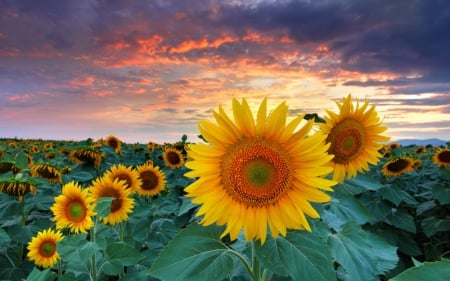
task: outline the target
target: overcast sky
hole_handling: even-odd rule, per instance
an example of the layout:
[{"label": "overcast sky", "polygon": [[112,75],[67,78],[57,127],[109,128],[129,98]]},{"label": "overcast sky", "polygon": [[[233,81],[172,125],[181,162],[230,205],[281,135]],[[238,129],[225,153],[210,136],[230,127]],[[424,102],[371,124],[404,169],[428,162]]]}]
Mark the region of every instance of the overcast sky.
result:
[{"label": "overcast sky", "polygon": [[392,139],[409,138],[438,138],[450,141],[450,1],[408,0],[222,1],[191,0],[167,1],[99,1],[95,0],[65,1],[2,1],[0,8],[0,137],[83,140],[90,137],[96,139],[114,135],[126,142],[175,142],[185,133],[190,141],[197,141],[197,120],[212,119],[211,110],[223,104],[226,109],[230,107],[232,97],[247,98],[254,107],[267,95],[270,109],[286,99],[291,116],[302,112],[324,114],[325,109],[338,110],[334,102],[350,93],[361,100],[368,99],[377,106],[378,112]]}]

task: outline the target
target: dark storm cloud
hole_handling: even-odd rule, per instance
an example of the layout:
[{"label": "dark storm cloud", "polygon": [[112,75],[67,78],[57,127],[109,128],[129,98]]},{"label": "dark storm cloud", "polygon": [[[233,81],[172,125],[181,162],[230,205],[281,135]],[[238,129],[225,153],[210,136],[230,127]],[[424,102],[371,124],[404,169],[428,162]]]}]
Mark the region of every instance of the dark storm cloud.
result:
[{"label": "dark storm cloud", "polygon": [[341,67],[348,70],[366,72],[388,71],[407,74],[417,72],[427,76],[436,76],[442,80],[450,78],[450,73],[449,69],[450,57],[448,50],[450,46],[450,38],[447,33],[450,28],[450,2],[445,0],[437,1],[420,0],[410,1],[371,0],[365,1],[349,0],[347,1],[291,1],[280,4],[276,2],[262,4],[256,7],[229,6],[222,9],[221,17],[215,22],[220,25],[230,24],[236,32],[250,28],[265,32],[279,30],[287,30],[290,36],[302,45],[313,44],[327,44],[332,52],[337,52],[341,59]]}]

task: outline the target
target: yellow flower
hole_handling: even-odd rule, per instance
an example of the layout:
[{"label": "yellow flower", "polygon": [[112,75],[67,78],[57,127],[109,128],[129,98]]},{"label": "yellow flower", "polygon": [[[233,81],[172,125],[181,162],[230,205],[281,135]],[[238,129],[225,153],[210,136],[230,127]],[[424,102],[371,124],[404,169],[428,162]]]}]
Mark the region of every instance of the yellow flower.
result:
[{"label": "yellow flower", "polygon": [[113,181],[116,179],[120,180],[124,180],[127,188],[131,188],[133,191],[138,189],[141,184],[141,180],[139,177],[139,173],[135,170],[132,169],[132,167],[127,167],[123,164],[119,164],[111,167],[109,171],[105,172],[104,177],[108,177]]},{"label": "yellow flower", "polygon": [[57,263],[60,258],[60,256],[57,251],[57,243],[63,239],[63,235],[59,231],[55,231],[51,229],[47,229],[42,231],[38,232],[37,236],[33,237],[32,239],[28,244],[27,248],[29,251],[27,255],[29,259],[39,266],[46,268],[53,267]]},{"label": "yellow flower", "polygon": [[67,227],[69,228],[71,232],[78,233],[86,233],[93,225],[92,217],[96,214],[94,211],[94,199],[88,195],[88,189],[82,189],[78,183],[74,182],[69,182],[62,187],[62,194],[55,198],[55,202],[51,208],[54,215],[53,219],[56,223],[56,228],[61,229]]},{"label": "yellow flower", "polygon": [[10,195],[18,196],[19,201],[22,201],[25,194],[31,192],[34,196],[36,193],[36,186],[30,181],[26,179],[16,177],[16,178],[0,181],[0,191]]},{"label": "yellow flower", "polygon": [[116,153],[119,153],[121,149],[121,140],[114,136],[111,135],[106,138],[105,143],[106,145],[112,147]]},{"label": "yellow flower", "polygon": [[432,159],[435,164],[439,166],[445,166],[450,167],[450,149],[445,148],[441,148],[433,155]]},{"label": "yellow flower", "polygon": [[377,164],[381,155],[379,151],[383,146],[380,142],[388,141],[389,137],[380,135],[388,128],[382,126],[373,104],[370,108],[368,100],[360,107],[358,101],[356,107],[352,104],[351,95],[348,95],[347,98],[343,98],[343,103],[336,102],[340,112],[337,114],[327,110],[328,116],[325,116],[326,123],[321,123],[320,126],[324,134],[328,135],[326,142],[331,144],[328,152],[334,156],[332,163],[334,168],[333,179],[343,183],[345,177],[350,178],[354,177],[360,172],[369,170],[368,164]]},{"label": "yellow flower", "polygon": [[140,186],[136,190],[137,193],[142,196],[152,196],[156,195],[161,191],[165,189],[166,179],[164,174],[158,166],[154,167],[152,163],[149,162],[145,164],[138,166],[136,169],[142,182]]},{"label": "yellow flower", "polygon": [[89,148],[78,148],[74,150],[73,150],[70,155],[71,160],[75,162],[76,163],[83,163],[92,164],[96,166],[99,166],[101,162],[103,155],[102,153],[96,150]]},{"label": "yellow flower", "polygon": [[125,181],[119,180],[118,179],[112,180],[107,177],[101,177],[94,180],[90,188],[91,195],[97,203],[100,197],[114,197],[110,207],[110,212],[108,216],[101,219],[104,223],[113,225],[122,221],[126,221],[128,218],[128,214],[131,213],[134,206],[134,201],[129,196],[131,192],[131,189],[127,188]]},{"label": "yellow flower", "polygon": [[184,164],[184,160],[183,156],[181,152],[174,148],[166,148],[163,153],[163,159],[165,163],[166,166],[170,168],[179,168],[183,166]]},{"label": "yellow flower", "polygon": [[382,170],[383,175],[387,177],[394,176],[398,176],[404,173],[409,172],[414,170],[414,159],[407,157],[399,157],[390,160],[383,165]]},{"label": "yellow flower", "polygon": [[31,176],[36,176],[47,179],[50,183],[54,184],[55,183],[61,182],[62,177],[61,173],[55,166],[48,164],[34,164],[30,170],[30,171]]},{"label": "yellow flower", "polygon": [[286,125],[288,106],[283,102],[267,117],[267,98],[262,101],[255,120],[247,102],[244,98],[241,103],[234,98],[232,104],[234,119],[233,122],[219,105],[218,112],[213,112],[217,124],[207,121],[199,121],[199,128],[201,135],[208,143],[190,144],[187,148],[188,158],[193,159],[186,163],[186,167],[192,169],[185,176],[198,179],[185,188],[188,197],[192,197],[193,203],[201,204],[196,216],[204,215],[201,224],[208,225],[214,223],[227,226],[221,237],[229,234],[233,241],[243,228],[246,241],[259,238],[263,244],[266,239],[268,228],[275,238],[280,234],[285,236],[288,228],[311,230],[305,214],[313,218],[319,218],[318,214],[309,202],[329,202],[330,196],[320,190],[332,191],[331,186],[336,183],[322,177],[333,171],[328,162],[333,158],[327,154],[328,145],[324,145],[326,136],[320,133],[308,137],[313,125],[313,120],[308,121],[301,129],[296,130],[304,116],[298,116]]}]

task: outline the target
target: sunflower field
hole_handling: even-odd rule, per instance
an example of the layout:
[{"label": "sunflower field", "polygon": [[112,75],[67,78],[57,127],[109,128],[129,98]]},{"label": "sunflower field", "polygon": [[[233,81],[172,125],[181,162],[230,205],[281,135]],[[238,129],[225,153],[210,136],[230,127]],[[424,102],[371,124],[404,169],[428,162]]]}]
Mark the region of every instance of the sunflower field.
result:
[{"label": "sunflower field", "polygon": [[[282,116],[288,112],[283,103],[268,116],[263,102],[254,121],[244,99],[242,103],[233,101],[234,122],[229,119],[221,107],[214,114],[217,124],[206,122],[200,123],[199,140],[189,141],[184,134],[177,143],[127,144],[114,135],[98,140],[75,141],[0,139],[0,280],[193,280],[274,281],[303,280],[326,281],[332,280],[347,281],[391,280],[395,281],[450,280],[450,142],[445,146],[402,146],[381,136],[383,129],[373,129],[375,125],[345,121],[332,125],[339,115],[331,113],[324,119],[317,120],[301,116],[286,125]],[[361,115],[356,120],[376,119],[367,104],[353,108],[346,99],[339,107],[346,117],[355,112]],[[366,150],[358,149],[359,140],[356,133],[365,129]],[[352,164],[336,168],[345,157],[359,160]],[[314,136],[307,135],[312,130],[322,130],[327,134]],[[384,143],[377,146],[367,144],[370,136],[371,141]],[[302,122],[307,122],[296,134],[295,128]],[[352,158],[357,152],[365,157]],[[294,158],[297,151],[302,157]],[[241,142],[240,134],[246,135]]]}]

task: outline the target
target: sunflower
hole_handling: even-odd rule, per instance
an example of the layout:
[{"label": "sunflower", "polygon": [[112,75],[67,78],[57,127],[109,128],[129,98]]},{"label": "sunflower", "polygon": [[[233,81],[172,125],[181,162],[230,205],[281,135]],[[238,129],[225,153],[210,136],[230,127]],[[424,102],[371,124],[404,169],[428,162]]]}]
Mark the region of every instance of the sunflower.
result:
[{"label": "sunflower", "polygon": [[450,149],[446,148],[440,148],[433,156],[432,158],[434,163],[439,166],[445,166],[450,167]]},{"label": "sunflower", "polygon": [[62,194],[55,198],[55,202],[51,208],[54,216],[53,221],[56,221],[56,228],[60,229],[68,227],[72,233],[86,233],[93,225],[92,217],[96,214],[94,211],[94,199],[88,195],[88,189],[82,189],[78,183],[72,181],[66,184],[62,188]]},{"label": "sunflower", "polygon": [[95,179],[90,188],[90,191],[95,202],[98,202],[99,198],[104,197],[114,197],[110,207],[110,211],[109,216],[102,218],[102,222],[113,225],[120,222],[128,219],[128,214],[131,213],[134,206],[134,202],[132,198],[129,197],[131,190],[124,185],[126,185],[125,181],[119,180],[117,179],[113,180],[108,177],[102,177]]},{"label": "sunflower", "polygon": [[127,188],[131,188],[133,191],[138,189],[141,184],[142,183],[138,172],[130,167],[126,167],[126,166],[122,164],[118,164],[111,167],[109,171],[107,171],[103,176],[108,177],[113,181],[116,179],[120,180],[124,180]]},{"label": "sunflower", "polygon": [[388,161],[383,165],[382,170],[383,175],[387,177],[394,176],[398,176],[407,172],[413,171],[414,169],[414,159],[407,157],[398,157]]},{"label": "sunflower", "polygon": [[10,161],[3,161],[1,162],[0,163],[0,173],[2,173],[11,172],[16,173],[20,171],[20,169],[16,167],[15,163]]},{"label": "sunflower", "polygon": [[188,197],[192,197],[193,203],[202,205],[196,215],[204,215],[200,223],[204,225],[217,224],[227,226],[221,237],[229,234],[232,240],[236,239],[243,228],[246,240],[259,239],[264,244],[269,226],[272,236],[285,235],[287,228],[311,230],[305,214],[313,218],[319,218],[318,214],[309,202],[329,202],[330,196],[320,190],[332,191],[331,187],[336,182],[322,178],[333,171],[328,162],[333,158],[327,154],[328,145],[324,145],[326,136],[320,133],[308,136],[313,126],[313,120],[308,121],[301,129],[296,130],[304,116],[298,116],[286,125],[288,106],[283,102],[267,117],[267,101],[265,97],[260,106],[255,120],[245,98],[241,103],[235,98],[232,103],[234,119],[232,122],[220,105],[218,111],[213,112],[217,124],[207,121],[199,121],[199,128],[202,138],[209,143],[188,144],[187,151],[189,160],[185,166],[192,170],[187,172],[186,176],[197,180],[185,188]]},{"label": "sunflower", "polygon": [[31,192],[34,196],[36,193],[36,188],[35,184],[28,179],[21,178],[16,176],[15,178],[0,181],[0,191],[10,195],[18,196],[19,201],[22,201],[25,194]]},{"label": "sunflower", "polygon": [[74,150],[73,150],[70,155],[71,160],[75,162],[76,163],[87,163],[92,164],[96,166],[99,166],[101,162],[102,158],[102,153],[94,149],[88,148],[78,148]]},{"label": "sunflower", "polygon": [[415,151],[415,153],[419,154],[424,153],[426,152],[426,148],[423,146],[418,146]]},{"label": "sunflower", "polygon": [[37,233],[37,236],[33,237],[31,241],[28,244],[27,248],[29,251],[27,254],[28,258],[32,261],[37,265],[46,268],[52,267],[57,263],[60,258],[60,256],[57,251],[57,243],[63,239],[63,235],[59,231],[55,231],[49,228],[49,229],[44,230]]},{"label": "sunflower", "polygon": [[30,175],[32,176],[36,176],[47,179],[50,183],[55,184],[53,183],[61,182],[62,178],[61,172],[54,166],[49,164],[34,164],[30,170]]},{"label": "sunflower", "polygon": [[170,148],[166,148],[163,153],[163,159],[165,163],[166,166],[170,168],[179,168],[183,166],[184,164],[184,160],[183,156],[181,152],[174,148],[168,147]]},{"label": "sunflower", "polygon": [[356,107],[352,104],[351,94],[347,98],[343,98],[343,103],[336,103],[340,111],[338,114],[327,110],[328,116],[325,116],[326,123],[319,124],[323,132],[327,135],[326,142],[331,144],[328,152],[335,156],[331,164],[334,168],[333,179],[343,183],[345,177],[350,178],[355,177],[358,172],[370,170],[368,164],[377,164],[381,155],[378,151],[384,146],[380,142],[388,141],[389,137],[379,135],[388,128],[381,125],[373,104],[370,108],[367,100],[360,108],[358,100]]},{"label": "sunflower", "polygon": [[165,189],[166,181],[165,175],[158,166],[155,167],[151,162],[147,162],[146,164],[138,166],[136,169],[139,174],[141,181],[141,185],[136,190],[137,193],[142,196],[152,196],[156,195],[161,191]]},{"label": "sunflower", "polygon": [[394,149],[396,149],[400,147],[400,144],[397,142],[392,142],[389,144],[389,148],[393,150]]},{"label": "sunflower", "polygon": [[105,145],[112,147],[116,153],[119,153],[121,149],[121,145],[122,141],[118,138],[112,135],[109,135],[105,140]]}]

